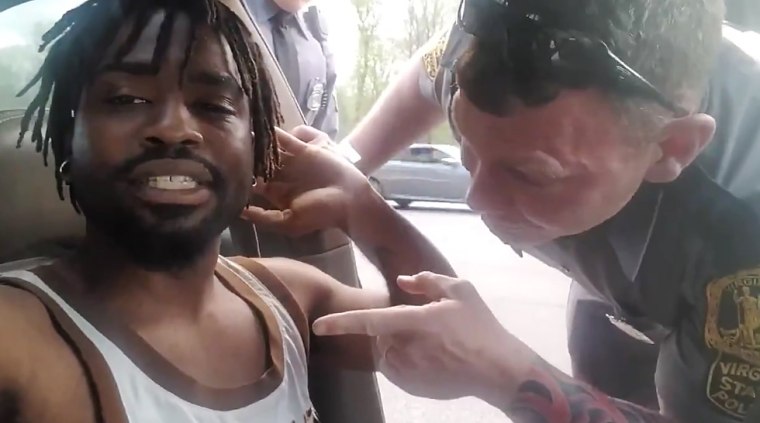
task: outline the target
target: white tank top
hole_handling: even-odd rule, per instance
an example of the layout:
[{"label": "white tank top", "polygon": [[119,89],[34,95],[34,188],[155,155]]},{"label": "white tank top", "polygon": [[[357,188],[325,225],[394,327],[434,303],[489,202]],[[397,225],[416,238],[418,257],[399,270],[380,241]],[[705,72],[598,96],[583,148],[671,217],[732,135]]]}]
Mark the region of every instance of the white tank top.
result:
[{"label": "white tank top", "polygon": [[[228,287],[250,303],[264,319],[267,326],[272,365],[260,380],[250,386],[226,390],[202,387],[188,378],[177,381],[178,377],[155,377],[156,370],[164,364],[153,350],[146,352],[143,346],[140,354],[127,354],[124,342],[115,343],[68,304],[36,274],[26,270],[11,271],[0,274],[0,279],[11,280],[10,284],[29,291],[43,302],[79,353],[86,372],[94,383],[98,398],[94,399],[101,422],[110,423],[299,423],[317,421],[308,395],[307,364],[304,343],[294,320],[269,289],[246,269],[227,259],[220,257],[216,272]],[[153,372],[143,371],[152,367]]]}]

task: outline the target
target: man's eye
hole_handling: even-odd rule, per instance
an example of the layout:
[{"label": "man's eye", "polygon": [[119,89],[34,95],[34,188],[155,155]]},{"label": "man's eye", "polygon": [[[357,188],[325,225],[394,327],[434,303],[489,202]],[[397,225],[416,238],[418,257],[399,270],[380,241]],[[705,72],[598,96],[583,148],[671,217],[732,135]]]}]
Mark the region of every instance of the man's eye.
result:
[{"label": "man's eye", "polygon": [[197,107],[203,111],[217,114],[232,115],[236,114],[235,110],[228,106],[222,105],[215,103],[202,102],[197,104]]},{"label": "man's eye", "polygon": [[106,103],[113,105],[126,105],[141,104],[145,104],[149,102],[142,98],[126,95],[119,95],[117,96],[110,97],[106,99]]}]

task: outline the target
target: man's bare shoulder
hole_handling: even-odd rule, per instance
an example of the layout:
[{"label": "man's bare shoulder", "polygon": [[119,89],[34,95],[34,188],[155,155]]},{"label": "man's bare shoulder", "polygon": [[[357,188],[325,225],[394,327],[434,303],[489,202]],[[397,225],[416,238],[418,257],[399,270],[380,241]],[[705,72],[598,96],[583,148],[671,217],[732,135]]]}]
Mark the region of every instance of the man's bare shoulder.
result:
[{"label": "man's bare shoulder", "polygon": [[43,305],[31,294],[19,289],[10,286],[0,285],[0,345],[4,346],[0,350],[0,416],[7,418],[13,415],[17,415],[20,404],[17,400],[25,387],[27,378],[35,364],[35,356],[40,349],[41,341],[50,330],[50,325],[45,324],[48,319]]},{"label": "man's bare shoulder", "polygon": [[[300,261],[284,258],[240,258],[235,260],[264,282],[270,290],[277,291],[279,285],[293,296],[310,322],[326,314],[352,310],[385,307],[390,305],[387,292],[376,291],[347,286],[316,267]],[[265,274],[262,278],[264,272],[269,273],[269,277]]]},{"label": "man's bare shoulder", "polygon": [[327,284],[334,279],[315,266],[293,259],[275,257],[277,258],[266,258],[248,259],[256,262],[270,271],[288,287],[306,284],[312,287]]},{"label": "man's bare shoulder", "polygon": [[4,346],[0,350],[0,391],[4,383],[9,383],[12,375],[17,374],[28,376],[30,369],[35,369],[48,360],[61,364],[70,364],[68,360],[74,358],[67,344],[58,332],[47,310],[41,301],[31,293],[12,286],[0,284],[0,345]]},{"label": "man's bare shoulder", "polygon": [[22,333],[31,330],[37,332],[44,327],[49,325],[49,318],[44,306],[34,295],[21,289],[6,285],[0,284],[0,337],[4,338],[15,333]]},{"label": "man's bare shoulder", "polygon": [[32,293],[7,285],[0,285],[0,346],[0,399],[0,421],[31,421],[88,422],[93,421],[92,408],[84,372],[74,354],[57,331],[44,305]]},{"label": "man's bare shoulder", "polygon": [[253,274],[259,280],[286,306],[294,299],[297,303],[299,309],[308,317],[316,302],[331,289],[332,278],[314,266],[296,260],[285,258],[253,258],[237,257],[232,260]]},{"label": "man's bare shoulder", "polygon": [[0,284],[0,344],[5,347],[0,348],[0,390],[2,389],[2,385],[9,382],[9,375],[20,370],[29,356],[27,349],[31,348],[34,343],[54,332],[45,308],[39,300],[31,294],[18,288]]}]

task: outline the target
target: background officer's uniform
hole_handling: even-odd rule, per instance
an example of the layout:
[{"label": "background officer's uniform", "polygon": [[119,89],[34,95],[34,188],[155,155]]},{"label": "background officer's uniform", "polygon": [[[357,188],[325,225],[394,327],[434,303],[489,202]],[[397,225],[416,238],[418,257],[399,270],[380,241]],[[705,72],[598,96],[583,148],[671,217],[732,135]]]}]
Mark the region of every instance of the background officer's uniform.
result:
[{"label": "background officer's uniform", "polygon": [[[336,137],[338,130],[338,113],[334,93],[336,75],[333,57],[328,45],[327,27],[323,18],[315,6],[307,7],[297,13],[293,14],[284,11],[272,0],[244,0],[248,12],[256,23],[266,43],[278,61],[308,124],[325,132],[332,138]],[[248,222],[239,218],[231,227],[233,231],[225,231],[222,237],[221,254],[227,256],[235,256],[240,254],[257,255],[265,257],[292,256],[304,240],[285,237],[273,232],[255,228]],[[264,197],[257,197],[252,200],[255,205],[267,208],[273,207]]]},{"label": "background officer's uniform", "polygon": [[[667,184],[644,183],[629,203],[613,218],[582,234],[559,239],[529,253],[570,276],[583,288],[608,304],[604,311],[612,316],[607,326],[635,339],[652,339],[660,347],[643,348],[647,365],[651,365],[652,350],[658,355],[655,382],[664,413],[684,422],[724,423],[760,419],[760,365],[760,181],[760,64],[729,40],[725,40],[703,108],[718,120],[718,132],[707,150],[674,182]],[[451,121],[451,103],[456,87],[453,69],[456,60],[469,44],[470,36],[455,26],[436,41],[430,43],[423,58],[420,86],[424,94],[441,105]],[[636,363],[595,361],[597,375],[622,375],[615,369]],[[592,343],[583,341],[583,358],[599,351],[595,357],[602,357],[608,340]],[[631,379],[633,383],[653,383],[651,372],[642,380]]]},{"label": "background officer's uniform", "polygon": [[338,134],[338,116],[337,103],[334,95],[336,74],[333,56],[328,44],[328,35],[326,23],[316,6],[311,6],[293,14],[284,11],[271,0],[245,0],[246,5],[260,29],[264,38],[276,57],[299,103],[308,124],[327,133],[333,140]]}]

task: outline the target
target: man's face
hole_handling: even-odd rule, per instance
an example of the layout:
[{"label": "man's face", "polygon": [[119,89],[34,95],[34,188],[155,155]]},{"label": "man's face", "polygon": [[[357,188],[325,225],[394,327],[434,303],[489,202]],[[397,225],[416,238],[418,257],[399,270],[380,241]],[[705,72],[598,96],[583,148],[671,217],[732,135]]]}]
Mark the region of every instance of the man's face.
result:
[{"label": "man's face", "polygon": [[453,104],[454,121],[462,136],[462,160],[472,176],[472,184],[468,197],[469,205],[480,214],[488,228],[503,241],[518,247],[534,246],[561,237],[583,232],[601,223],[616,214],[631,198],[640,185],[651,165],[659,159],[660,151],[656,143],[636,142],[625,133],[626,127],[605,98],[593,90],[564,90],[555,101],[540,107],[518,107],[506,117],[499,117],[479,111],[460,90]]},{"label": "man's face", "polygon": [[223,230],[246,204],[252,177],[252,140],[248,101],[241,88],[240,78],[231,56],[229,45],[208,27],[198,31],[192,52],[183,70],[190,33],[189,19],[181,14],[175,21],[168,48],[158,73],[151,72],[150,65],[156,50],[156,39],[165,17],[162,11],[152,17],[135,46],[117,64],[112,57],[129,35],[131,24],[124,27],[100,67],[100,71],[84,92],[76,118],[72,159],[72,184],[76,191],[76,199],[87,219],[88,227],[101,233],[127,252],[136,262],[148,268],[163,269],[182,267],[210,248]]}]

